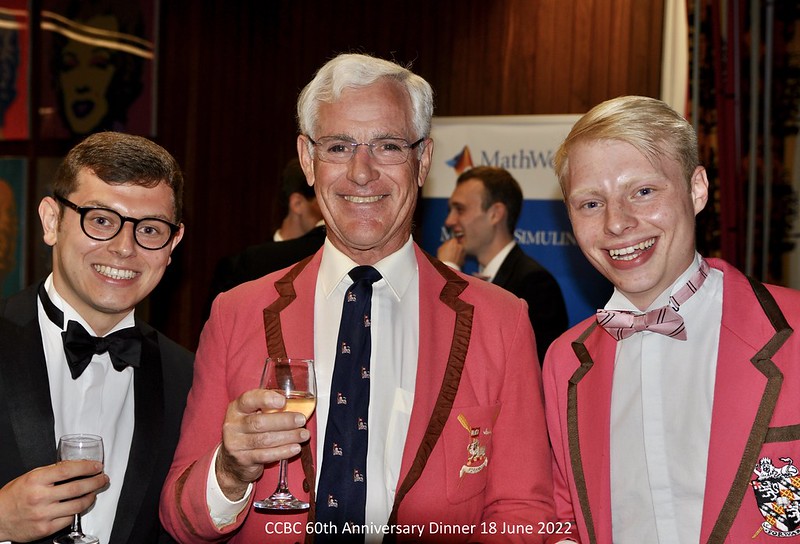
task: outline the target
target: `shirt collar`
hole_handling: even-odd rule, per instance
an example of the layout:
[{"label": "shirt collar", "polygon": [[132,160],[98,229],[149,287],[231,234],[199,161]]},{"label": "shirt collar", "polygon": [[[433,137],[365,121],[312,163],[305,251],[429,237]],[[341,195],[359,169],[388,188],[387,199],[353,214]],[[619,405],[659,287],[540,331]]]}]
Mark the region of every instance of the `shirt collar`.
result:
[{"label": "shirt collar", "polygon": [[485,267],[479,267],[479,272],[481,275],[486,277],[487,281],[492,282],[494,279],[500,267],[507,256],[516,244],[517,243],[513,240],[505,246],[489,261]]},{"label": "shirt collar", "polygon": [[[417,272],[418,268],[412,239],[410,236],[408,241],[397,251],[382,259],[373,265],[381,274],[383,279],[377,283],[385,282],[397,300],[401,300],[405,294]],[[342,281],[352,282],[348,275],[349,271],[359,265],[339,250],[326,238],[323,249],[318,280],[322,287],[324,296],[328,298]]]},{"label": "shirt collar", "polygon": [[[686,283],[691,275],[695,273],[699,268],[700,264],[700,254],[695,252],[694,259],[688,268],[666,289],[657,297],[645,311],[665,306],[669,303],[669,297]],[[638,312],[641,311],[631,302],[615,287],[612,295],[604,308],[616,310],[628,310]]]}]

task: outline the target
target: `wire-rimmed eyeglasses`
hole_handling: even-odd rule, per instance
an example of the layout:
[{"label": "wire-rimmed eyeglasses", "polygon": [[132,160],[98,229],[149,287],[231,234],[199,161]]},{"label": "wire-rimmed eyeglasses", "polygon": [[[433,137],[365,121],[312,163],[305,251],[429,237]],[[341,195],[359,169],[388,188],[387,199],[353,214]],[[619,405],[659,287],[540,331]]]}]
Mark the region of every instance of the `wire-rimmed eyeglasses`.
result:
[{"label": "wire-rimmed eyeglasses", "polygon": [[99,207],[89,207],[79,206],[59,195],[55,195],[55,199],[62,204],[78,213],[82,230],[89,238],[99,241],[108,241],[118,235],[122,230],[126,222],[131,222],[133,226],[134,239],[138,245],[145,249],[152,250],[158,250],[167,246],[174,236],[180,229],[180,227],[162,219],[147,217],[138,219],[124,216],[111,209]]},{"label": "wire-rimmed eyeglasses", "polygon": [[374,138],[368,142],[360,143],[352,140],[331,136],[323,137],[316,141],[307,135],[308,140],[317,150],[316,156],[323,162],[338,164],[344,164],[350,161],[359,146],[367,147],[369,154],[380,165],[394,165],[401,164],[407,161],[411,152],[423,142],[425,137],[411,143],[401,138]]}]

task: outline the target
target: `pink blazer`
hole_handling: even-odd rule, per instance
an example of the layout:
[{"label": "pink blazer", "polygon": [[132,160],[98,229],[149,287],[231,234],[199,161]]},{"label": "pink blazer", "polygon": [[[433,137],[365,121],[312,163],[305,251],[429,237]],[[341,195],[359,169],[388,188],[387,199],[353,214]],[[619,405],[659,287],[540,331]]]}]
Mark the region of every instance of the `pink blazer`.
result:
[{"label": "pink blazer", "polygon": [[[391,520],[401,525],[424,524],[423,541],[543,541],[547,523],[553,516],[550,452],[545,427],[539,367],[525,303],[492,284],[457,274],[416,247],[420,279],[420,339],[416,391]],[[211,542],[231,538],[231,542],[293,542],[303,540],[305,523],[314,519],[314,512],[285,516],[272,516],[245,509],[234,524],[218,530],[211,521],[206,506],[206,478],[213,453],[220,441],[221,426],[228,403],[246,390],[256,387],[266,354],[313,358],[313,314],[315,286],[322,251],[294,267],[243,285],[218,297],[202,335],[197,355],[194,380],[173,465],[162,493],[161,516],[165,526],[180,542]],[[289,462],[289,480],[294,493],[313,501],[316,464],[316,424],[311,422],[312,438],[299,457]],[[271,493],[277,480],[277,466],[267,466],[252,495],[261,499]],[[295,523],[286,534],[276,534],[274,521]],[[460,527],[459,534],[449,535],[431,531]],[[467,447],[482,448],[485,455],[471,456]],[[519,534],[531,527],[535,534]]]},{"label": "pink blazer", "polygon": [[[800,487],[800,479],[791,479],[800,459],[800,337],[791,330],[800,326],[800,292],[773,286],[754,288],[742,274],[722,260],[708,259],[710,265],[724,272],[723,306],[700,543],[777,542],[766,530],[774,530],[760,510],[772,513],[769,497],[773,489]],[[555,506],[559,520],[575,520],[581,543],[612,543],[609,444],[611,388],[616,341],[596,324],[593,316],[569,330],[552,345],[544,363],[544,381],[547,421],[554,453]],[[789,506],[800,514],[800,490]]]}]

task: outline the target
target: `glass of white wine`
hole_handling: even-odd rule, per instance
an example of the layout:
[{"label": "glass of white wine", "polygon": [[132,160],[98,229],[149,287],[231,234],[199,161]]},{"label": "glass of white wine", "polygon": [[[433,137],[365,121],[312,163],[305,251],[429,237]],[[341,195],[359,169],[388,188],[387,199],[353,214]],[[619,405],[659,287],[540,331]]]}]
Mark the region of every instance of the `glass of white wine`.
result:
[{"label": "glass of white wine", "polygon": [[[103,462],[104,458],[104,450],[102,438],[96,435],[86,434],[71,434],[60,437],[58,447],[58,457],[59,461],[70,460],[91,460]],[[84,534],[81,527],[81,519],[80,514],[75,514],[73,520],[70,532],[66,535],[53,539],[54,544],[98,544],[99,540],[96,536]]]},{"label": "glass of white wine", "polygon": [[[276,358],[268,358],[264,367],[261,380],[261,388],[277,391],[286,397],[284,412],[297,412],[303,414],[308,420],[316,407],[316,384],[314,364],[313,360],[308,359]],[[309,508],[309,503],[299,500],[289,491],[287,481],[287,459],[281,459],[279,467],[279,480],[275,492],[269,497],[263,500],[254,502],[254,508],[261,510],[286,512],[301,511]]]}]

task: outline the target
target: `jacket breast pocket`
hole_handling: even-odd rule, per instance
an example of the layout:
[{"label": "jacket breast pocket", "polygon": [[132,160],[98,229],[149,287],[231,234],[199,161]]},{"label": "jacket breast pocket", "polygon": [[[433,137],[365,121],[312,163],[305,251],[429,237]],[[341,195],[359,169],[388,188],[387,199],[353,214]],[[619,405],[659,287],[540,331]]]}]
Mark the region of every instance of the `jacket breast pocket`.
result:
[{"label": "jacket breast pocket", "polygon": [[445,450],[445,457],[447,496],[449,502],[455,504],[463,502],[481,493],[485,488],[492,461],[492,442],[493,426],[500,409],[500,404],[490,406],[454,407],[443,431],[443,443]]}]

